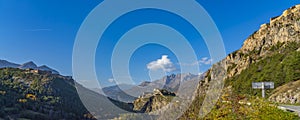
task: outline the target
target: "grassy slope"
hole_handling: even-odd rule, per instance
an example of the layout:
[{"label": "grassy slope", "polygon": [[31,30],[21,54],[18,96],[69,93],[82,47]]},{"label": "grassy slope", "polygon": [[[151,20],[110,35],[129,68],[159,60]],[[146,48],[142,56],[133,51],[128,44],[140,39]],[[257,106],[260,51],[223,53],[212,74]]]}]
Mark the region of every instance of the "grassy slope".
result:
[{"label": "grassy slope", "polygon": [[[273,119],[277,120],[284,119],[290,120],[291,119],[299,119],[295,114],[291,113],[285,112],[276,108],[276,105],[258,97],[261,96],[261,90],[253,90],[251,84],[253,82],[267,81],[271,81],[275,83],[275,87],[281,86],[292,81],[299,80],[300,76],[300,51],[295,51],[300,48],[300,43],[290,43],[284,44],[280,43],[270,48],[270,53],[264,58],[260,58],[259,62],[252,64],[240,74],[234,77],[227,79],[226,82],[224,91],[223,96],[218,102],[214,108],[207,116],[201,119],[266,119]],[[204,96],[199,96],[193,103],[190,108],[180,119],[199,119],[198,115]],[[249,102],[251,105],[240,104],[239,101]],[[271,95],[272,90],[267,90],[267,97]],[[250,57],[255,55],[260,53],[252,53]],[[230,88],[230,91],[225,89]]]}]

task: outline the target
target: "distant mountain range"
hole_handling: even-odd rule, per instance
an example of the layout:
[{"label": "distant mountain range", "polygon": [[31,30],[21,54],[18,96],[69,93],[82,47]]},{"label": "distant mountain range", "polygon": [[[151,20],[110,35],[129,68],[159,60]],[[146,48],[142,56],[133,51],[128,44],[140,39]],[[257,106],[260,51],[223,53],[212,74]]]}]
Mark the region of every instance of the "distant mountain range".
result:
[{"label": "distant mountain range", "polygon": [[[194,90],[192,89],[185,89],[194,85],[196,87],[197,83],[198,85],[199,80],[203,79],[205,77],[202,75],[196,75],[189,73],[185,73],[187,74],[172,74],[159,79],[152,82],[147,81],[143,82],[139,85],[135,86],[136,85],[131,85],[123,84],[106,87],[102,89],[103,92],[100,94],[105,94],[106,96],[116,100],[129,103],[132,102],[141,95],[146,93],[150,93],[154,91],[152,90],[158,88],[167,90],[171,92],[177,93],[177,92],[180,86],[182,88],[180,89],[189,90]],[[101,90],[94,89],[94,90],[98,92]],[[189,91],[189,93],[190,93],[194,91]],[[184,97],[183,93],[181,97]]]},{"label": "distant mountain range", "polygon": [[25,64],[18,64],[14,63],[4,60],[0,60],[0,68],[12,68],[27,69],[31,69],[44,71],[48,71],[52,73],[53,74],[59,74],[59,72],[45,65],[39,66],[38,66],[33,62],[32,61],[24,63]]}]

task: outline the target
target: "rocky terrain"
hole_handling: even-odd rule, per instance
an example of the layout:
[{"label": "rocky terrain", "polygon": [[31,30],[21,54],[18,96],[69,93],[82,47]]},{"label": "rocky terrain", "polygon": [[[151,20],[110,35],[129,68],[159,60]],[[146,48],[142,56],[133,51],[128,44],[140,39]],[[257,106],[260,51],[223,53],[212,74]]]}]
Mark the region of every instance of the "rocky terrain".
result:
[{"label": "rocky terrain", "polygon": [[[281,44],[279,45],[284,46],[290,42],[300,42],[300,4],[290,8],[284,11],[282,15],[277,17],[271,18],[270,23],[263,24],[258,31],[254,32],[244,43],[241,49],[234,52],[228,55],[225,60],[227,66],[228,72],[228,77],[232,77],[239,74],[251,64],[257,62],[262,59],[273,54],[273,50],[275,49],[276,45]],[[280,52],[279,50],[275,52]]]},{"label": "rocky terrain", "polygon": [[269,98],[270,101],[272,101],[284,104],[284,103],[287,104],[300,104],[300,80],[297,81],[288,83],[275,89],[272,94]]},{"label": "rocky terrain", "polygon": [[[216,68],[212,67],[206,74],[204,80],[199,82],[196,93],[195,99],[192,106],[199,106],[190,108],[180,119],[188,119],[199,113],[202,105],[201,103],[205,102],[207,95],[213,92],[208,90],[214,83],[221,84],[224,82],[224,88],[221,92],[229,96],[231,101],[225,101],[225,103],[233,103],[232,99],[238,101],[246,98],[249,100],[253,98],[249,96],[261,96],[261,90],[253,90],[251,87],[251,82],[271,81],[275,83],[275,87],[278,87],[273,93],[272,90],[267,90],[267,96],[271,96],[269,100],[282,103],[291,102],[291,97],[294,103],[298,94],[295,88],[281,89],[285,87],[279,87],[287,83],[298,80],[300,76],[300,65],[299,63],[300,59],[299,55],[300,45],[300,4],[285,10],[282,15],[270,19],[270,23],[268,23],[261,25],[259,30],[255,32],[246,39],[241,49],[238,50],[230,54],[224,59],[214,65],[218,67]],[[237,112],[238,113],[228,113],[223,116],[214,116],[214,119],[218,119],[230,116],[238,116],[242,119],[247,119]],[[217,113],[217,108],[207,108],[203,107],[207,110],[211,109],[215,112],[209,114]],[[225,76],[217,80],[216,77],[221,75]],[[224,91],[224,89],[232,89],[228,92]],[[229,108],[234,110],[234,105]],[[218,101],[222,103],[222,98]],[[219,104],[220,106],[224,106],[224,104]],[[235,109],[241,109],[240,107]],[[225,114],[223,113],[218,113],[219,114]]]},{"label": "rocky terrain", "polygon": [[[295,51],[300,51],[300,47],[298,44],[300,41],[300,5],[296,5],[284,11],[282,15],[277,17],[271,18],[269,23],[263,24],[258,31],[255,32],[246,39],[241,49],[238,50],[230,54],[224,59],[220,63],[225,63],[224,67],[227,71],[225,78],[232,78],[240,74],[251,65],[253,65],[271,56],[277,55],[278,53],[284,54],[285,51],[289,53]],[[212,68],[206,73],[210,73],[204,78],[206,82],[210,80]],[[262,70],[262,66],[257,68],[258,71]],[[287,49],[291,47],[293,49]]]},{"label": "rocky terrain", "polygon": [[134,102],[134,109],[132,110],[139,112],[145,113],[146,112],[151,112],[156,111],[169,104],[176,95],[175,93],[170,92],[166,90],[153,89],[153,93],[146,93],[142,95],[137,99]]}]

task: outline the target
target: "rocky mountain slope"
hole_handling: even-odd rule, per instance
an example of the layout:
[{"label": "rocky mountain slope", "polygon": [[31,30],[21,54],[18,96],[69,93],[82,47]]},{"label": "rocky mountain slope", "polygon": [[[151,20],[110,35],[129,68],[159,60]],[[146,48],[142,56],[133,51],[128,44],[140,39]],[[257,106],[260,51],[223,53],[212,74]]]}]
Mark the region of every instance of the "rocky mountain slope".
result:
[{"label": "rocky mountain slope", "polygon": [[52,73],[53,74],[59,74],[59,72],[45,65],[39,66],[38,66],[33,62],[32,61],[24,63],[25,64],[18,64],[6,61],[7,60],[0,60],[0,68],[14,68],[27,69],[31,69],[44,71],[48,71]]},{"label": "rocky mountain slope", "polygon": [[[300,5],[296,5],[283,12],[282,16],[271,18],[270,23],[268,23],[261,25],[259,30],[253,33],[244,43],[242,48],[230,54],[224,59],[214,65],[215,66],[222,65],[226,71],[224,80],[222,79],[225,83],[225,89],[231,89],[223,92],[223,96],[225,94],[232,96],[230,100],[242,100],[242,98],[252,99],[250,96],[261,96],[261,91],[252,89],[251,82],[271,81],[274,82],[276,87],[281,86],[289,82],[300,79],[300,13]],[[211,84],[209,83],[218,82],[216,81],[211,82],[213,78],[217,77],[223,70],[212,67],[207,73],[204,81],[200,81],[196,93],[195,99],[191,108],[183,115],[181,119],[189,119],[196,114],[198,114],[204,100],[208,93],[212,94],[208,89]],[[236,112],[230,113],[215,113],[218,114],[225,114],[222,116],[215,116],[215,119],[221,119],[230,116],[239,116],[240,119],[247,119],[246,116],[240,116],[240,108],[236,108]],[[267,90],[267,96],[272,96],[272,90]],[[277,98],[276,92],[271,98]],[[219,108],[225,105],[223,104],[219,104]],[[217,108],[213,108],[213,111],[217,112]],[[234,110],[234,104],[230,109]],[[218,101],[222,103],[222,98]],[[234,101],[229,101],[230,103]]]},{"label": "rocky mountain slope", "polygon": [[[251,86],[250,85],[251,82],[260,81],[276,81],[274,86],[279,86],[290,81],[297,80],[299,76],[299,65],[300,37],[300,5],[296,5],[283,12],[282,16],[271,18],[270,23],[263,24],[258,31],[254,32],[244,43],[242,48],[230,54],[224,59],[216,64],[223,63],[227,71],[226,76],[224,80],[226,79],[227,85],[231,85],[235,83],[239,83],[232,86],[250,91]],[[204,79],[208,83],[211,79],[213,69],[209,69]],[[203,85],[199,84],[199,88]],[[285,73],[283,75],[279,73]]]},{"label": "rocky mountain slope", "polygon": [[[280,46],[284,46],[291,42],[295,42],[300,43],[300,5],[297,5],[284,11],[282,15],[277,17],[271,18],[270,23],[263,24],[258,31],[254,32],[244,43],[241,49],[235,52],[228,55],[225,60],[227,64],[229,72],[228,73],[228,77],[232,77],[239,74],[251,64],[257,62],[262,59],[273,54],[275,49],[276,45],[280,44]],[[280,52],[279,50],[274,52]]]},{"label": "rocky mountain slope", "polygon": [[270,101],[279,102],[279,103],[292,104],[300,104],[300,80],[292,82],[291,82],[281,86],[275,89],[272,94],[269,98]]},{"label": "rocky mountain slope", "polygon": [[166,90],[164,90],[154,89],[152,93],[146,93],[142,95],[137,99],[135,100],[133,104],[134,106],[133,110],[139,112],[143,113],[148,112],[152,112],[160,109],[165,106],[169,104],[176,95],[175,93],[170,92]]}]

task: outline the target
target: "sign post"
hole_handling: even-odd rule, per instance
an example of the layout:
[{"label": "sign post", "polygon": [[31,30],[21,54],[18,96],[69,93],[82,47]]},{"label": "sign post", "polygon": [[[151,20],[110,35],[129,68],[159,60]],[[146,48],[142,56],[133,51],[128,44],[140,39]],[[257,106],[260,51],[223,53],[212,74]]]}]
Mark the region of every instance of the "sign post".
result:
[{"label": "sign post", "polygon": [[255,89],[262,89],[262,96],[264,99],[265,95],[265,89],[274,89],[274,82],[253,82],[252,84],[252,88]]}]

